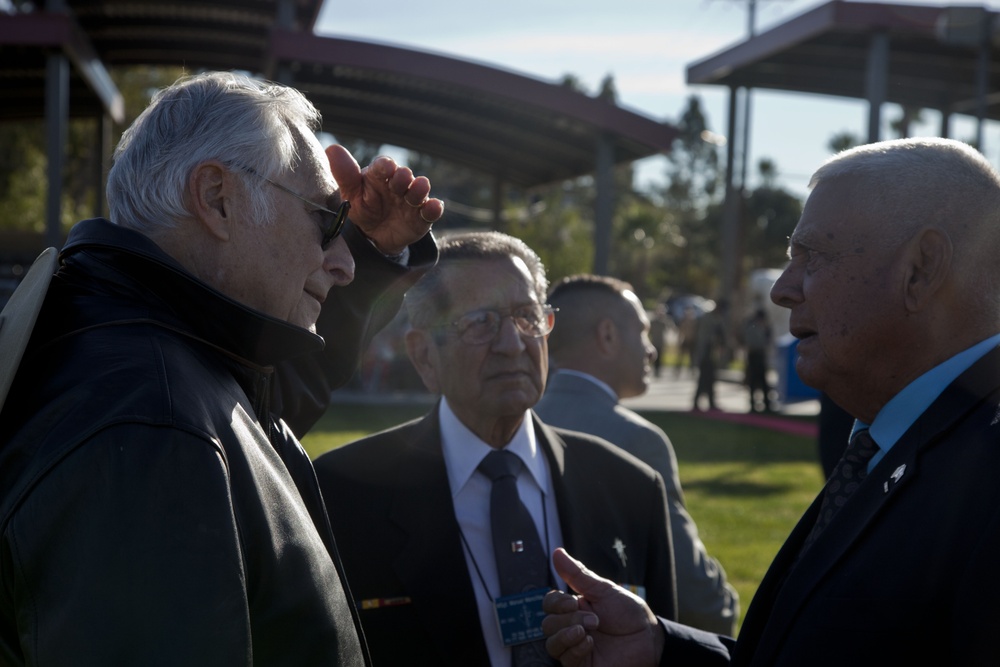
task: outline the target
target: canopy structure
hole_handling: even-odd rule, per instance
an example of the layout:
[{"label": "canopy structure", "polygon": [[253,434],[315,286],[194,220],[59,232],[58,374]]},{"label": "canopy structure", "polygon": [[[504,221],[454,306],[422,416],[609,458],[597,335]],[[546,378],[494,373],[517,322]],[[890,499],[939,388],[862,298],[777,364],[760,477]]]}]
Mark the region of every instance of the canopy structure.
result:
[{"label": "canopy structure", "polygon": [[949,137],[952,114],[969,114],[979,119],[977,141],[982,142],[982,120],[1000,118],[1000,69],[995,45],[1000,39],[997,13],[981,6],[937,6],[893,4],[832,0],[722,51],[687,66],[687,83],[727,86],[730,90],[726,221],[724,229],[723,265],[728,275],[722,276],[725,293],[736,294],[738,283],[739,194],[733,184],[733,146],[744,144],[738,133],[736,90],[753,88],[856,98],[869,102],[868,142],[880,140],[882,105],[888,101],[909,108],[935,109],[941,112],[940,136]]},{"label": "canopy structure", "polygon": [[[121,65],[173,65],[195,72],[205,69],[240,69],[292,85],[303,91],[323,113],[325,132],[411,149],[492,174],[497,182],[532,187],[586,174],[596,174],[598,192],[595,270],[606,269],[612,210],[612,165],[668,151],[677,132],[671,126],[558,85],[489,66],[409,49],[354,40],[318,36],[313,32],[322,0],[168,0],[152,3],[129,0],[49,0],[44,10],[0,15],[0,119],[46,117],[50,150],[50,182],[58,182],[66,120],[71,116],[94,116],[121,121],[123,104],[106,68]],[[58,199],[49,198],[49,244],[58,245]]]},{"label": "canopy structure", "polygon": [[724,85],[731,88],[759,88],[867,99],[871,105],[869,141],[878,141],[881,103],[889,102],[908,107],[941,110],[945,119],[943,136],[947,135],[947,119],[953,112],[1000,120],[1000,69],[994,45],[1000,38],[995,12],[981,6],[940,6],[884,4],[833,0],[750,39],[687,67],[688,83]]}]

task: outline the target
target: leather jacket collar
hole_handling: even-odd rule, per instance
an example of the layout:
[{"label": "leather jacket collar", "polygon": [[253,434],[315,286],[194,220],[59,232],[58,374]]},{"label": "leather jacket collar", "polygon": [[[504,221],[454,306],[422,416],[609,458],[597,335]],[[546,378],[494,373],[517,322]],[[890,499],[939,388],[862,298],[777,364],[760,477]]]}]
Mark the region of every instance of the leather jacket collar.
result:
[{"label": "leather jacket collar", "polygon": [[61,267],[55,278],[75,292],[81,289],[94,298],[94,308],[76,309],[80,321],[63,323],[61,335],[70,335],[76,330],[133,320],[147,321],[200,340],[249,365],[266,368],[286,359],[322,349],[324,345],[322,338],[306,330],[252,309],[226,296],[190,274],[145,235],[100,218],[83,221],[74,226],[60,255]]}]

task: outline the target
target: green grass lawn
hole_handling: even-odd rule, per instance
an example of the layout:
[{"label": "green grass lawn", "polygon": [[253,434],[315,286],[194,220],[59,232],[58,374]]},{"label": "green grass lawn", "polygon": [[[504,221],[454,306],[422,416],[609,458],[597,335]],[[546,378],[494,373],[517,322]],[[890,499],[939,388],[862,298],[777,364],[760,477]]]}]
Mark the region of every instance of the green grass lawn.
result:
[{"label": "green grass lawn", "polygon": [[[720,561],[740,595],[742,611],[746,610],[766,569],[793,526],[820,489],[823,482],[814,439],[712,420],[683,413],[663,412],[645,412],[645,416],[661,426],[671,438],[678,458],[681,480],[688,509],[698,526],[709,553]],[[312,458],[344,443],[425,414],[427,406],[334,406],[302,442]]]}]

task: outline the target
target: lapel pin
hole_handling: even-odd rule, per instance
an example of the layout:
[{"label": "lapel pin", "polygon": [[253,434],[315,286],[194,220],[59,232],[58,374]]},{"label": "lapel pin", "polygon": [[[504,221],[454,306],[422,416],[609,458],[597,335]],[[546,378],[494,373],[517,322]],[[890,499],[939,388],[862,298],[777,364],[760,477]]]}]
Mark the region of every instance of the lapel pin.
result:
[{"label": "lapel pin", "polygon": [[[898,483],[901,478],[904,474],[906,469],[906,464],[902,464],[894,470],[890,477],[893,481],[893,483]],[[883,485],[883,489],[884,493],[888,493],[889,489],[889,482],[885,481]]]},{"label": "lapel pin", "polygon": [[625,567],[627,563],[627,557],[625,553],[626,546],[620,538],[616,537],[613,543],[612,548],[617,554],[621,562],[623,567]]}]

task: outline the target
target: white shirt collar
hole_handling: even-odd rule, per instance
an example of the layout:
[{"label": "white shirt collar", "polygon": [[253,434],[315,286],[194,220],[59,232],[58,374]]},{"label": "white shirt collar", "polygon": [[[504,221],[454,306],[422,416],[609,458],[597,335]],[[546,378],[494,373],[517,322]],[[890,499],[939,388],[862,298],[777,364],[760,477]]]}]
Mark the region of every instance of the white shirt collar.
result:
[{"label": "white shirt collar", "polygon": [[[493,449],[476,435],[461,422],[451,409],[446,398],[442,397],[439,407],[439,418],[442,448],[453,497],[459,493],[474,473],[481,462]],[[506,450],[518,455],[542,492],[547,496],[550,492],[550,483],[545,464],[538,446],[534,428],[528,428],[532,424],[531,411],[526,411],[522,422],[510,442],[505,446]]]}]

